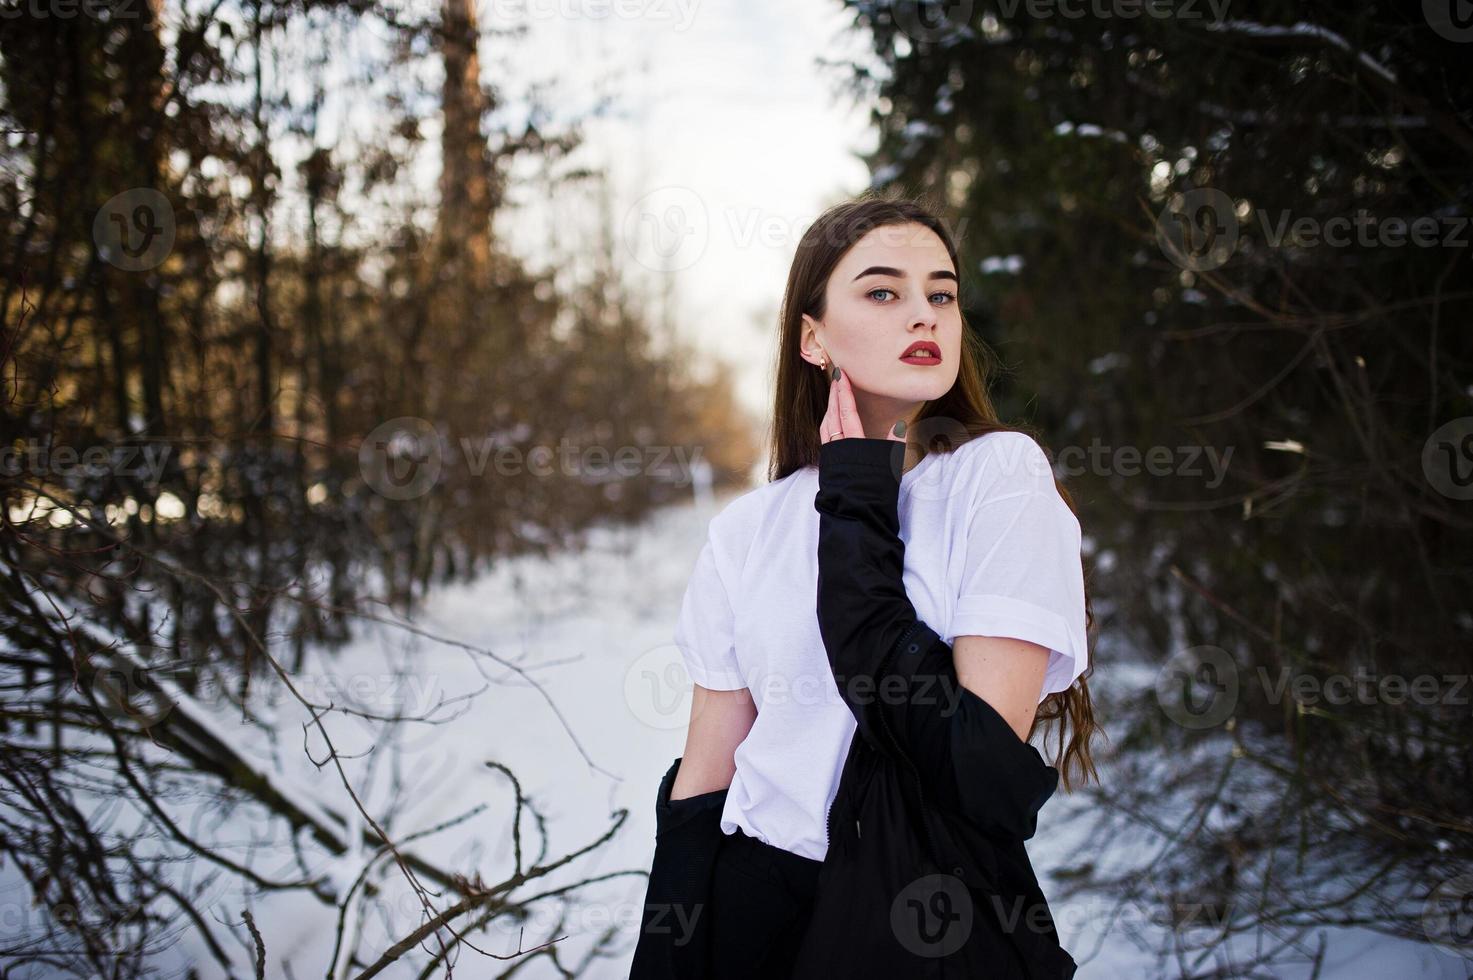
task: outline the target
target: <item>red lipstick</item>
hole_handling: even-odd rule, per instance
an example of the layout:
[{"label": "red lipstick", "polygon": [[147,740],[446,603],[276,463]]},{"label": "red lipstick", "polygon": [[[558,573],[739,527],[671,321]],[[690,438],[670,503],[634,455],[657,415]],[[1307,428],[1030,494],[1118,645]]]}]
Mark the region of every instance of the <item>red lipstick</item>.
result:
[{"label": "red lipstick", "polygon": [[905,363],[919,365],[935,365],[941,363],[941,355],[939,347],[934,341],[919,340],[911,344],[899,358]]}]

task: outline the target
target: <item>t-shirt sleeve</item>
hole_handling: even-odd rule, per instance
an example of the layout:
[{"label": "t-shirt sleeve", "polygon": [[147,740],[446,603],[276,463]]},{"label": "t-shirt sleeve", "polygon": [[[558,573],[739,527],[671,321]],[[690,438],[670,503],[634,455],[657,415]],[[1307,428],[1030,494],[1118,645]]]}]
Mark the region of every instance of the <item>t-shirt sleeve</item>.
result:
[{"label": "t-shirt sleeve", "polygon": [[1051,651],[1040,698],[1067,689],[1087,667],[1086,627],[1080,523],[1057,491],[1047,457],[1035,441],[1024,433],[1006,432],[983,437],[997,442],[975,454],[967,482],[969,518],[965,535],[963,571],[948,642],[960,635],[999,636],[1035,642]]},{"label": "t-shirt sleeve", "polygon": [[674,642],[681,653],[688,672],[694,683],[711,690],[736,690],[748,686],[739,669],[734,646],[734,630],[733,587],[737,580],[713,520],[707,539],[700,552],[684,595],[674,635]]}]

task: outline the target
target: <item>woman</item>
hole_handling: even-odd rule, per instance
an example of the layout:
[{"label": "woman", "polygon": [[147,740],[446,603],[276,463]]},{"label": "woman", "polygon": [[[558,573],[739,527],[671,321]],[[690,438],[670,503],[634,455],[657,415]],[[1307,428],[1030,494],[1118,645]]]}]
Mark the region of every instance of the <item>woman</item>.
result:
[{"label": "woman", "polygon": [[[919,202],[868,197],[829,208],[805,233],[790,271],[782,317],[770,482],[736,499],[713,519],[682,607],[675,637],[696,686],[685,752],[667,771],[657,798],[657,847],[632,977],[881,976],[898,967],[985,962],[991,976],[1067,976],[1072,973],[1022,847],[1061,772],[1094,774],[1088,743],[1095,730],[1087,687],[1089,606],[1083,582],[1078,521],[1034,440],[999,423],[985,391],[982,346],[967,334],[957,299],[959,261],[946,225]],[[1037,725],[1057,724],[1056,770],[1027,742]]]}]

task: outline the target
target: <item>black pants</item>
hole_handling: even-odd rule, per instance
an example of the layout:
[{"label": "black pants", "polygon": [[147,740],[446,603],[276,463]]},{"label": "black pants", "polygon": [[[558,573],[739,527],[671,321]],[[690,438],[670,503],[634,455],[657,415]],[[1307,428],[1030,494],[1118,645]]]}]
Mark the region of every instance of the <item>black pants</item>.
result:
[{"label": "black pants", "polygon": [[821,862],[783,850],[746,835],[739,829],[724,838],[714,866],[711,907],[711,980],[750,980],[754,978],[788,978],[811,914]]}]

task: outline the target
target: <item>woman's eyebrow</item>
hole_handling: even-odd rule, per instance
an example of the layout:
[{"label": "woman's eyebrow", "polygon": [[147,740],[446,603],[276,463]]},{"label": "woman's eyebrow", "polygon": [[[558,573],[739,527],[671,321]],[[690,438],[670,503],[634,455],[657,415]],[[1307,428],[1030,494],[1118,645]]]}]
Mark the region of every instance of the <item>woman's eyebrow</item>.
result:
[{"label": "woman's eyebrow", "polygon": [[[872,275],[881,275],[899,278],[904,278],[903,273],[896,268],[883,266],[873,266],[866,269],[855,277],[853,281]],[[954,282],[958,279],[955,274],[948,270],[936,270],[929,274],[928,279],[946,279]]]}]

